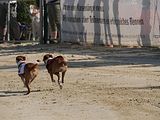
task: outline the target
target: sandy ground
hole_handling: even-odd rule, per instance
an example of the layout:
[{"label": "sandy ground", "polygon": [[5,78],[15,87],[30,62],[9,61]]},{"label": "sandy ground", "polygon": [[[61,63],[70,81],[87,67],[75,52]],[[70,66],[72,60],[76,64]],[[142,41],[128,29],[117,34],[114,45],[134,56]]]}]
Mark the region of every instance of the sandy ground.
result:
[{"label": "sandy ground", "polygon": [[[36,45],[34,46],[0,45],[0,115],[0,119],[5,120],[159,120],[160,116],[160,50],[155,48],[117,48],[95,47],[85,47],[74,45]],[[36,58],[42,60],[44,53],[54,53],[55,55],[64,55],[68,60],[69,68],[65,77],[65,83],[64,87],[61,91],[57,84],[52,83],[43,63],[40,64],[40,68],[39,75],[31,85],[31,93],[25,96],[26,90],[17,74],[17,67],[15,61],[15,57],[18,55],[26,55],[28,62],[35,62]],[[56,76],[54,76],[55,80]]]}]

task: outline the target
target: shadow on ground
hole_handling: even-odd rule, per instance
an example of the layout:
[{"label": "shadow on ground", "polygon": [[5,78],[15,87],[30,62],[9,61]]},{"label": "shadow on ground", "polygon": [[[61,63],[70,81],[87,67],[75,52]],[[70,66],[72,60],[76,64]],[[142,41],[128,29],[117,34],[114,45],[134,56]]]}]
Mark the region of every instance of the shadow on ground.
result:
[{"label": "shadow on ground", "polygon": [[[27,91],[0,91],[0,97],[4,97],[17,96],[22,96],[27,95],[27,93],[26,95]],[[30,92],[40,92],[40,90],[33,90]]]},{"label": "shadow on ground", "polygon": [[[88,55],[93,56],[96,58],[93,60],[88,59],[80,60],[69,60],[69,67],[77,68],[88,67],[108,66],[125,65],[140,65],[147,64],[149,65],[144,67],[146,67],[159,66],[160,64],[159,59],[160,61],[160,49],[156,48],[108,48],[101,46],[86,47],[75,45],[28,45],[26,46],[18,46],[4,47],[0,47],[0,57],[11,55],[26,54],[48,53],[52,53],[57,52],[61,54],[65,54],[65,55],[69,54],[74,56],[75,55]],[[17,65],[13,66],[7,65],[9,66],[0,66],[0,69],[8,69],[17,68]],[[41,66],[44,66],[42,63]]]}]

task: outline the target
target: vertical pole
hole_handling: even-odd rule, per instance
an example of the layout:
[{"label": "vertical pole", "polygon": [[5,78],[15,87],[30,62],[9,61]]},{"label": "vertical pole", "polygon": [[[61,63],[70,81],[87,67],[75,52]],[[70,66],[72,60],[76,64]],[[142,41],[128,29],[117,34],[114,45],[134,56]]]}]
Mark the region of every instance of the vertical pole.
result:
[{"label": "vertical pole", "polygon": [[41,27],[40,26],[41,30],[40,43],[41,44],[46,44],[48,40],[48,26],[47,11],[46,0],[40,0],[40,17],[41,15],[40,19]]},{"label": "vertical pole", "polygon": [[41,31],[40,40],[40,44],[44,44],[43,35],[44,37],[44,26],[43,28],[44,24],[43,25],[44,21],[44,18],[43,20],[44,16],[44,6],[43,8],[44,4],[44,0],[39,0],[40,2],[39,1],[40,6],[39,4],[40,8],[40,27]]},{"label": "vertical pole", "polygon": [[46,0],[44,0],[44,44],[47,44],[48,38],[48,18],[47,15],[48,17],[47,13],[47,9]]},{"label": "vertical pole", "polygon": [[7,35],[7,41],[10,41],[10,1],[8,1],[8,9],[7,22],[7,32],[8,30]]}]

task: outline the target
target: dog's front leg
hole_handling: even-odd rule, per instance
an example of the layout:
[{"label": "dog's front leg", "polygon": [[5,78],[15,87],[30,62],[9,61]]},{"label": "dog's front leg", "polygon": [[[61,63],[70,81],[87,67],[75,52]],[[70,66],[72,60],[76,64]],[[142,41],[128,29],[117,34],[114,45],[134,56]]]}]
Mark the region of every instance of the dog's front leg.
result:
[{"label": "dog's front leg", "polygon": [[25,87],[25,78],[22,76],[20,76],[22,81]]},{"label": "dog's front leg", "polygon": [[54,74],[50,73],[51,81],[54,82],[56,81],[53,79],[53,75]]},{"label": "dog's front leg", "polygon": [[64,78],[66,71],[64,72],[62,72],[62,85],[64,82]]}]

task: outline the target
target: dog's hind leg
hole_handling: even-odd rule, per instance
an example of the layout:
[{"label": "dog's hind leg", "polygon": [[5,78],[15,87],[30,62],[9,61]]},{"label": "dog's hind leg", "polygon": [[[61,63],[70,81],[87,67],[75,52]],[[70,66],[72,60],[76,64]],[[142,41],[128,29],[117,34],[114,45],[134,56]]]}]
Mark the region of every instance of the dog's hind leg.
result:
[{"label": "dog's hind leg", "polygon": [[30,85],[32,81],[36,78],[36,74],[29,82],[29,86]]},{"label": "dog's hind leg", "polygon": [[61,90],[63,86],[62,85],[60,82],[60,75],[58,71],[57,73],[54,73],[57,75],[58,79],[58,84],[60,88]]}]

